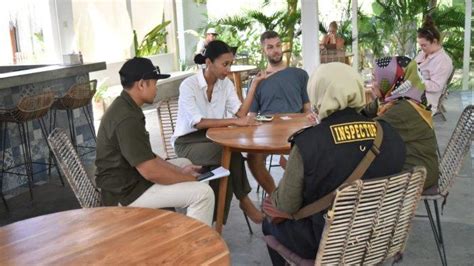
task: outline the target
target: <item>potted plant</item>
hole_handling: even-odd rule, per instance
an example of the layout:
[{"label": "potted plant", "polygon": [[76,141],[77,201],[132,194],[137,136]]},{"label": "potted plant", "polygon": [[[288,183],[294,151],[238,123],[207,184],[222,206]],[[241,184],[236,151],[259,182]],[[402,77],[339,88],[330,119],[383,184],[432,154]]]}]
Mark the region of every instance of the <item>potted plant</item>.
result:
[{"label": "potted plant", "polygon": [[102,80],[98,86],[95,94],[94,95],[92,103],[93,109],[94,118],[97,120],[100,119],[103,115],[105,111],[107,106],[105,102],[105,99],[106,93],[109,87],[106,84],[107,77],[106,79]]}]

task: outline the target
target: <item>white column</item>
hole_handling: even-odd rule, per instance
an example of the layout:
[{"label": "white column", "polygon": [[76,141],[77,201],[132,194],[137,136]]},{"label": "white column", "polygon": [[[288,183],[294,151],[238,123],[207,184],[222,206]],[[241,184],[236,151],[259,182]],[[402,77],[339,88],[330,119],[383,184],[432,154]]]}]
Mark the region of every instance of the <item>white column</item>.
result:
[{"label": "white column", "polygon": [[176,6],[176,11],[177,31],[177,36],[179,52],[179,61],[181,62],[185,62],[186,60],[185,38],[184,19],[184,12],[183,1],[181,0],[176,0],[175,4]]},{"label": "white column", "polygon": [[352,45],[353,59],[352,66],[357,72],[359,68],[358,64],[359,60],[358,45],[358,32],[357,17],[357,13],[358,1],[356,0],[352,0],[352,40],[353,38]]},{"label": "white column", "polygon": [[[74,22],[73,17],[72,4],[71,0],[50,0],[51,22],[52,20],[53,33],[56,44],[54,45],[58,48],[59,57],[62,58],[62,55],[71,53],[74,49],[78,49],[74,44],[75,31],[74,30]],[[74,51],[77,53],[78,51]]]},{"label": "white column", "polygon": [[177,31],[178,33],[177,27],[176,8],[175,1],[171,0],[165,0],[164,9],[165,20],[169,20],[172,22],[168,26],[168,34],[166,38],[168,48],[168,52],[174,53],[173,60],[173,71],[179,70],[179,62],[178,58],[179,54],[178,41],[177,43],[178,38]]},{"label": "white column", "polygon": [[462,89],[465,90],[469,90],[469,72],[470,58],[471,36],[471,22],[472,4],[472,0],[465,0],[465,7],[466,5],[465,12],[464,43],[463,66],[463,70]]},{"label": "white column", "polygon": [[309,75],[319,66],[320,62],[319,39],[319,25],[318,4],[318,0],[301,0],[302,42],[303,68],[307,71]]},{"label": "white column", "polygon": [[3,3],[2,2],[3,6],[0,10],[0,43],[2,44],[0,47],[0,65],[8,65],[13,63],[13,58],[11,42],[10,34],[8,9],[6,8],[5,7],[5,3]]}]

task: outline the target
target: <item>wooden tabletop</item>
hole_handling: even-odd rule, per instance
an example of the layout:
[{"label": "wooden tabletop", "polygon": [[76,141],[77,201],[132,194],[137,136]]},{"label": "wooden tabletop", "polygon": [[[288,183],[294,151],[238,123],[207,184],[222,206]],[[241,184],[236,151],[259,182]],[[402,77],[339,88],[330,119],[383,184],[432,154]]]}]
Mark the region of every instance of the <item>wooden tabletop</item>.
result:
[{"label": "wooden tabletop", "polygon": [[263,153],[285,154],[289,153],[290,145],[287,140],[293,133],[306,126],[310,126],[305,114],[282,114],[278,115],[275,115],[273,121],[269,122],[262,122],[262,124],[257,126],[241,127],[212,128],[207,130],[207,137],[213,141],[223,146],[232,148],[235,151]]},{"label": "wooden tabletop", "polygon": [[[221,163],[224,168],[229,169],[230,165],[231,152],[247,152],[273,154],[288,154],[290,151],[290,145],[287,139],[295,132],[306,126],[310,126],[305,114],[282,114],[275,115],[273,121],[269,122],[264,122],[260,125],[255,126],[241,127],[211,128],[207,130],[207,137],[216,143],[220,144],[223,148]],[[228,177],[222,177],[219,183],[219,191],[217,201],[216,231],[222,233],[225,200],[227,189]]]},{"label": "wooden tabletop", "polygon": [[0,265],[28,265],[51,264],[65,265],[88,264],[109,264],[113,265],[132,264],[186,265],[193,264],[230,265],[230,255],[226,244],[218,234],[208,226],[201,222],[178,213],[168,211],[142,208],[116,207],[81,209],[62,212],[36,217],[11,224],[0,228]]}]

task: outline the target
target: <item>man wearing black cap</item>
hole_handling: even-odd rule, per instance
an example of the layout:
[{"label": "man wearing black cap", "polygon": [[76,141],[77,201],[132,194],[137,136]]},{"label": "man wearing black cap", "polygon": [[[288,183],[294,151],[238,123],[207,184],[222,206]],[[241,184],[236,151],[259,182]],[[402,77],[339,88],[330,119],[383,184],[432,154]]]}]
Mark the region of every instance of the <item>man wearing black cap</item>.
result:
[{"label": "man wearing black cap", "polygon": [[211,226],[214,207],[214,195],[212,189],[205,183],[196,182],[197,171],[200,167],[193,165],[186,159],[181,159],[166,161],[153,153],[148,134],[145,127],[145,117],[141,109],[142,104],[152,104],[156,95],[157,80],[168,78],[168,74],[161,74],[159,68],[154,66],[149,59],[136,57],[127,61],[119,71],[122,85],[124,89],[121,94],[112,104],[103,116],[97,136],[96,175],[97,186],[101,189],[103,203],[107,206],[123,206],[157,208],[174,207],[187,208],[187,215],[205,223]]}]

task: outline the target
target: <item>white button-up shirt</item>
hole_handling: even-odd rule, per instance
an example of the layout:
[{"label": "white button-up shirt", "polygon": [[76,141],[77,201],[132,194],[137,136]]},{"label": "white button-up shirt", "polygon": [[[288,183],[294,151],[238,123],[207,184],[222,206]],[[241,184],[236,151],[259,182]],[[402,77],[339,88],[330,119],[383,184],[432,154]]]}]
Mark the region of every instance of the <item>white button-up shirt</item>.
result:
[{"label": "white button-up shirt", "polygon": [[187,78],[182,82],[179,89],[178,114],[175,131],[171,138],[171,142],[173,146],[176,139],[181,136],[197,131],[194,126],[200,122],[202,118],[213,119],[222,119],[228,117],[228,115],[235,115],[241,106],[241,103],[237,95],[232,82],[227,77],[223,80],[217,80],[214,86],[210,103],[207,97],[207,83],[204,77],[204,70],[199,70],[197,74]]}]

